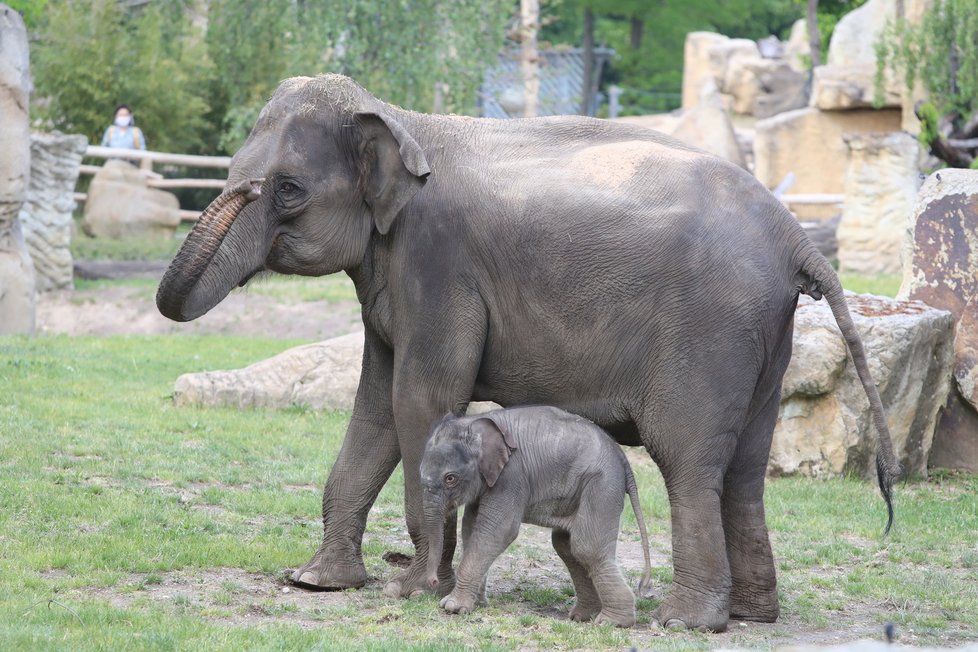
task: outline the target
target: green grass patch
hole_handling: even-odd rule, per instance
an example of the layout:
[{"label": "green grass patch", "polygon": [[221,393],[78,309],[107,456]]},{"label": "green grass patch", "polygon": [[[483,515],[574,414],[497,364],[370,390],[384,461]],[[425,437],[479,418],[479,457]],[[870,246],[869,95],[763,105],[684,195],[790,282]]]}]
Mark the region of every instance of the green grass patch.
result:
[{"label": "green grass patch", "polygon": [[[298,343],[256,339],[173,337],[0,337],[0,581],[0,649],[310,649],[425,650],[549,648],[576,649],[770,647],[824,630],[855,638],[890,621],[914,643],[948,645],[978,640],[978,477],[949,473],[896,488],[897,525],[887,539],[880,538],[886,512],[871,483],[786,478],[769,481],[766,503],[781,585],[782,615],[780,624],[736,626],[725,635],[651,632],[646,625],[627,631],[567,621],[570,578],[545,583],[534,576],[516,577],[515,588],[489,597],[490,606],[465,617],[442,614],[433,595],[405,602],[382,596],[383,581],[396,572],[380,559],[386,550],[411,551],[403,519],[403,482],[399,469],[379,496],[367,522],[363,553],[370,581],[361,591],[322,594],[297,591],[284,583],[284,571],[304,563],[320,542],[320,489],[342,440],[350,414],[304,410],[175,409],[170,399],[174,378],[185,372],[244,366]],[[658,550],[669,549],[669,510],[661,477],[650,463],[635,464],[646,517]],[[519,540],[513,550],[533,568],[555,558],[548,545],[532,550]],[[647,623],[658,597],[639,601],[639,623]],[[655,568],[656,585],[664,592],[672,569]],[[634,519],[626,506],[623,537],[635,538]]]},{"label": "green grass patch", "polygon": [[179,248],[192,225],[184,223],[177,228],[176,236],[171,238],[143,236],[118,239],[88,236],[82,230],[80,220],[75,220],[70,249],[73,259],[78,260],[146,261],[169,261]]},{"label": "green grass patch", "polygon": [[902,279],[901,274],[885,274],[870,276],[848,273],[840,273],[839,277],[844,289],[860,294],[870,294],[891,297],[895,297],[899,290]]}]

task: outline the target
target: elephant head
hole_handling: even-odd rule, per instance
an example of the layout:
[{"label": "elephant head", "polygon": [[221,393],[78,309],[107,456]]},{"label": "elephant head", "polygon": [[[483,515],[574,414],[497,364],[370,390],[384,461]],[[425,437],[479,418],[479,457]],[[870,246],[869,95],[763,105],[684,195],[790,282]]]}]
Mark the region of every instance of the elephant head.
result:
[{"label": "elephant head", "polygon": [[398,214],[424,184],[430,171],[422,149],[401,122],[408,113],[380,102],[350,79],[336,74],[284,80],[263,110],[245,143],[232,159],[225,191],[205,210],[163,276],[156,298],[160,313],[176,321],[189,321],[202,315],[261,270],[316,276],[359,267],[374,233],[388,234]]},{"label": "elephant head", "polygon": [[447,416],[435,426],[423,454],[420,471],[423,488],[423,506],[425,527],[428,537],[428,583],[433,588],[438,585],[437,570],[442,554],[445,518],[461,506],[475,502],[487,488],[493,487],[510,457],[510,450],[518,448],[507,424],[497,420],[491,413],[483,417],[458,419]]}]

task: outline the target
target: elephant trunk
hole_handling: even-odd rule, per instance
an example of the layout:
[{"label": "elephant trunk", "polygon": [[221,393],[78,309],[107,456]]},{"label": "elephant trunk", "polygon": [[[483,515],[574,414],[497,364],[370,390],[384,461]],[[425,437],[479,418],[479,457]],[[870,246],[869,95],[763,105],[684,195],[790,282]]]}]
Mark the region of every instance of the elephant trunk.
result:
[{"label": "elephant trunk", "polygon": [[230,191],[226,190],[205,209],[161,280],[156,299],[158,308],[163,315],[175,321],[190,321],[200,314],[188,314],[186,309],[187,299],[198,282],[226,236],[233,222],[245,205],[259,197],[262,179],[245,181]]},{"label": "elephant trunk", "polygon": [[426,530],[428,535],[427,584],[433,589],[439,585],[438,570],[444,547],[445,513],[445,506],[441,504],[437,506],[425,505],[425,514]]}]

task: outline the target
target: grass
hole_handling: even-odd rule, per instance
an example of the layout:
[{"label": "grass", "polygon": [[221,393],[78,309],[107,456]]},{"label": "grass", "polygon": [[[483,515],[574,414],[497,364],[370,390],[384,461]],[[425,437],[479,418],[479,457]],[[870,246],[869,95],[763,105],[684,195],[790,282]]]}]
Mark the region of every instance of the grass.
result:
[{"label": "grass", "polygon": [[87,236],[81,229],[81,220],[76,217],[70,247],[72,258],[76,260],[148,261],[169,261],[179,248],[192,225],[185,223],[180,225],[176,231],[177,237],[169,238],[133,237],[124,239],[96,238]]},{"label": "grass", "polygon": [[892,297],[896,296],[902,282],[902,274],[882,274],[873,276],[861,275],[850,273],[840,273],[840,279],[844,288],[858,294],[871,294]]},{"label": "grass", "polygon": [[[796,639],[800,631],[812,640],[875,635],[886,621],[895,623],[904,643],[952,645],[978,639],[978,477],[948,473],[896,489],[896,529],[881,540],[884,512],[878,493],[869,483],[785,478],[768,481],[767,506],[781,587],[782,615],[779,624],[739,626],[722,635],[653,632],[646,626],[626,631],[569,622],[565,615],[572,603],[569,579],[560,570],[546,582],[525,570],[556,562],[548,546],[532,548],[519,539],[512,552],[521,560],[514,587],[490,596],[490,607],[465,617],[441,614],[434,596],[405,602],[382,596],[383,580],[395,572],[380,559],[385,550],[411,551],[403,520],[402,481],[399,469],[381,493],[368,520],[363,548],[370,582],[362,591],[315,595],[288,589],[282,572],[304,562],[320,542],[320,488],[345,432],[349,413],[300,410],[175,409],[170,400],[174,378],[184,372],[243,366],[298,342],[206,337],[0,338],[0,588],[0,649],[461,649],[563,648],[567,649],[768,647]],[[635,464],[655,550],[669,550],[669,510],[661,478],[650,463]],[[626,507],[622,540],[637,540],[634,518]],[[660,589],[672,578],[667,562],[654,569]],[[639,602],[642,623],[658,599]]]}]

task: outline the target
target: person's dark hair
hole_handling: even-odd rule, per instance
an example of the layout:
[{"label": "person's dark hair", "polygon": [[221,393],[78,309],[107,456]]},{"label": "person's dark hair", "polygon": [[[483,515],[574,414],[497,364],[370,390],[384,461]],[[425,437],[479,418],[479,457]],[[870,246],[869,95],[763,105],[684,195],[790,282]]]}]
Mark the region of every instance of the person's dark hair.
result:
[{"label": "person's dark hair", "polygon": [[125,109],[131,113],[132,115],[132,111],[129,105],[123,103],[116,106],[114,110],[113,115],[115,115],[121,109]]}]

